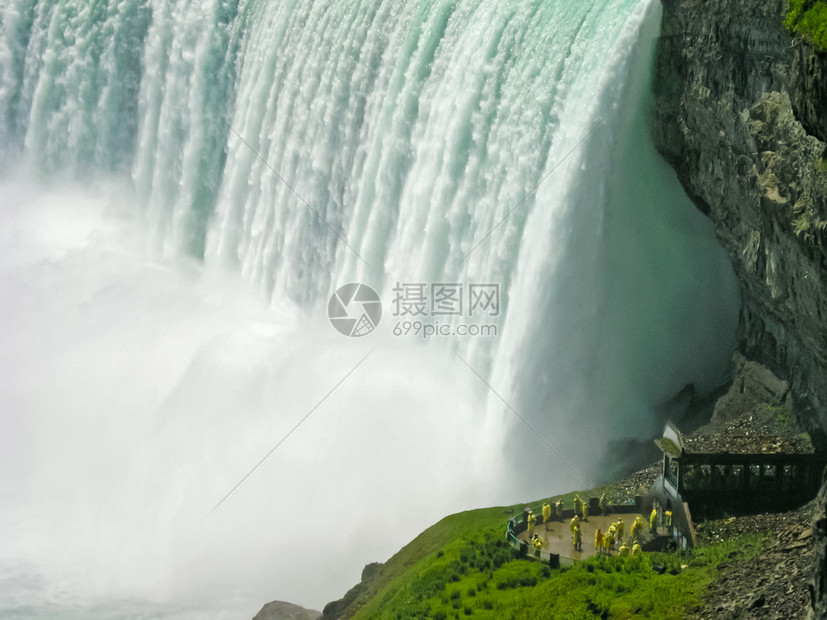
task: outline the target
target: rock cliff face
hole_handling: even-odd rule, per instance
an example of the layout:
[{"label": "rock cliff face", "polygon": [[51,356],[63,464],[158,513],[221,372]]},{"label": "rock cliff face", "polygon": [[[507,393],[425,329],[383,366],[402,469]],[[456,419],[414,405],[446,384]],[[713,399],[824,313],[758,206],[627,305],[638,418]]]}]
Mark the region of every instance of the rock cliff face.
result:
[{"label": "rock cliff face", "polygon": [[730,254],[742,288],[743,303],[738,334],[741,352],[788,381],[801,425],[818,435],[827,425],[827,169],[825,147],[827,136],[827,54],[816,52],[805,42],[794,38],[782,25],[787,6],[786,0],[663,0],[664,16],[655,70],[652,134],[657,147],[676,170],[680,180],[699,208],[715,222],[719,239]]},{"label": "rock cliff face", "polygon": [[[804,41],[794,38],[783,26],[787,0],[664,0],[662,33],[655,68],[652,132],[656,146],[672,165],[695,204],[714,221],[718,237],[730,255],[741,283],[743,302],[739,327],[739,349],[748,359],[759,361],[788,383],[799,424],[810,431],[817,444],[827,426],[827,165],[827,53],[815,51]],[[827,617],[827,481],[817,501],[814,525],[815,570],[809,586],[816,618]]]}]

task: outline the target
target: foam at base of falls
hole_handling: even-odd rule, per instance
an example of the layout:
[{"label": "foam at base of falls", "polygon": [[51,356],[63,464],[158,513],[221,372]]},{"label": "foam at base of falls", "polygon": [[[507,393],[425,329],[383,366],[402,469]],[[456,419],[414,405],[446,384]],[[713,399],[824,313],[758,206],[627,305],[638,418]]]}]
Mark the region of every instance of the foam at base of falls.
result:
[{"label": "foam at base of falls", "polygon": [[[172,601],[163,611],[174,615],[175,605],[240,598],[254,614],[254,603],[280,597],[318,606],[338,596],[357,580],[360,566],[391,554],[420,531],[449,512],[497,501],[497,451],[479,436],[483,411],[474,380],[445,349],[382,337],[367,344],[342,337],[321,317],[265,306],[235,277],[185,263],[176,265],[144,259],[130,222],[111,212],[120,200],[62,186],[53,193],[5,184],[0,269],[4,295],[1,400],[4,409],[0,488],[7,541],[0,558],[3,570],[32,570],[54,617],[71,617],[71,608],[86,601],[129,600]],[[377,350],[212,515],[208,511],[374,346]]]}]

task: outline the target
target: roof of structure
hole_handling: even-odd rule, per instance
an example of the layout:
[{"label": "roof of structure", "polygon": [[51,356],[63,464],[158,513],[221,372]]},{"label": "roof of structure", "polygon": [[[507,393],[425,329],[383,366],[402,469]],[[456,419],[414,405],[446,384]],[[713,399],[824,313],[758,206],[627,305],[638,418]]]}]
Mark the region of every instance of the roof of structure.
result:
[{"label": "roof of structure", "polygon": [[777,435],[748,432],[740,435],[716,433],[709,435],[690,437],[684,438],[684,454],[807,454],[814,454],[814,449],[809,436],[805,434],[787,437]]},{"label": "roof of structure", "polygon": [[673,458],[696,454],[766,455],[782,454],[806,455],[815,453],[809,434],[788,432],[775,425],[766,425],[763,420],[754,420],[752,415],[732,422],[711,432],[700,433],[684,436],[670,421],[664,430],[664,437],[654,441],[664,453]]}]

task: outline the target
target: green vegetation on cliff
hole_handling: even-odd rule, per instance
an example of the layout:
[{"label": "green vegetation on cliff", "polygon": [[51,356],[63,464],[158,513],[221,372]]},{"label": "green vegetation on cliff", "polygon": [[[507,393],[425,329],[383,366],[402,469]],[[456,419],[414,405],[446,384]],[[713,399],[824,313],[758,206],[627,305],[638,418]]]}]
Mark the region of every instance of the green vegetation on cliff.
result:
[{"label": "green vegetation on cliff", "polygon": [[803,36],[814,44],[817,49],[827,50],[827,0],[789,0],[789,9],[785,21],[785,25],[790,31]]},{"label": "green vegetation on cliff", "polygon": [[[637,559],[594,558],[567,569],[554,570],[536,561],[516,558],[514,551],[504,542],[505,523],[509,516],[522,509],[520,505],[510,508],[493,508],[469,511],[447,517],[424,532],[400,551],[367,583],[360,601],[345,611],[345,617],[402,619],[415,618],[529,618],[546,617],[553,608],[555,616],[573,618],[603,617],[624,618],[634,615],[663,618],[683,618],[699,603],[704,590],[717,578],[719,564],[756,556],[766,542],[762,535],[747,535],[713,545],[679,553],[653,553]],[[542,501],[531,505],[538,509]],[[653,569],[662,566],[662,574]],[[572,493],[566,496],[570,505]]]}]

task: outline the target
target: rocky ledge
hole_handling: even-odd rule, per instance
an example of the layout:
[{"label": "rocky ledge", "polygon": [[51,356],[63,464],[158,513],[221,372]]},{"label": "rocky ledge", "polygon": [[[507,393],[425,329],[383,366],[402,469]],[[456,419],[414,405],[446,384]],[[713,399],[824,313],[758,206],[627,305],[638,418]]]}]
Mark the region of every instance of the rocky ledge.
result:
[{"label": "rocky ledge", "polygon": [[782,620],[793,618],[805,618],[810,608],[810,598],[807,581],[813,559],[813,532],[810,526],[812,508],[811,504],[799,510],[787,513],[773,513],[704,523],[698,530],[699,542],[710,542],[752,532],[772,533],[772,541],[759,556],[739,563],[722,562],[718,566],[721,576],[708,590],[703,603],[690,612],[694,618],[762,618]]}]

